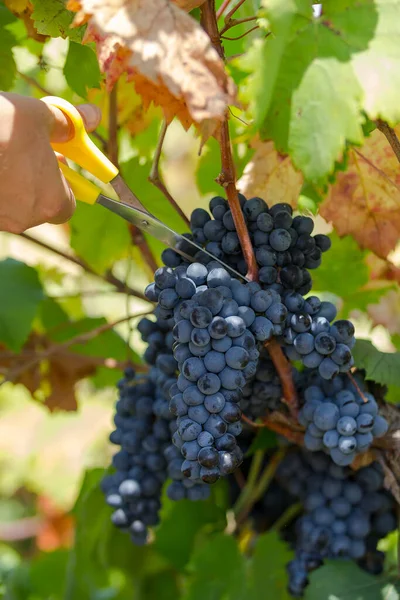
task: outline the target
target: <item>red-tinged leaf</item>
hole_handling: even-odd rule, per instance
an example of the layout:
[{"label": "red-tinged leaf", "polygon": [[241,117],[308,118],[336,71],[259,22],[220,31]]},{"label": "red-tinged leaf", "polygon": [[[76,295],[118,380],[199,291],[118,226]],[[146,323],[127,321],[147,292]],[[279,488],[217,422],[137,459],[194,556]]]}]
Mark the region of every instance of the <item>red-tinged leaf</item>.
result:
[{"label": "red-tinged leaf", "polygon": [[338,174],[336,183],[330,188],[327,198],[322,205],[320,211],[322,216],[333,224],[339,236],[352,235],[362,248],[369,248],[377,255],[384,258],[394,249],[398,241],[400,233],[400,173],[398,161],[385,137],[379,130],[375,130],[361,149],[354,149],[350,151],[349,167],[346,172]]}]

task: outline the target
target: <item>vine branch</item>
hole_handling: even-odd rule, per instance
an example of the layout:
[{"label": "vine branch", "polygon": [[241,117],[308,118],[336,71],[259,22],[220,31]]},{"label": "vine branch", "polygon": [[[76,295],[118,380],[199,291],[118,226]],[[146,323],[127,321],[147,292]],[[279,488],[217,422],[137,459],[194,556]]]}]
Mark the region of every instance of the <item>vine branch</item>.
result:
[{"label": "vine branch", "polygon": [[216,11],[216,16],[217,20],[221,17],[229,5],[231,1],[232,0],[224,0],[221,5],[217,12]]},{"label": "vine branch", "polygon": [[[221,125],[219,139],[222,169],[217,181],[225,190],[235,226],[248,269],[247,276],[249,280],[253,281],[258,279],[258,268],[249,234],[240,205],[236,184],[235,171],[231,147],[228,120],[228,111],[226,111],[225,118]],[[201,7],[203,27],[208,34],[213,45],[220,57],[225,60],[224,53],[219,34],[215,9],[215,0],[207,0]]]},{"label": "vine branch", "polygon": [[159,165],[163,146],[168,126],[167,122],[164,118],[158,140],[150,173],[148,180],[156,187],[157,187],[166,198],[173,208],[180,216],[187,226],[189,226],[189,220],[188,218],[179,205],[170,193],[165,184],[160,174]]},{"label": "vine branch", "polygon": [[223,28],[220,31],[220,37],[230,29],[240,24],[251,22],[257,20],[258,16],[250,16],[252,17],[247,17],[240,19],[233,19],[225,20],[225,24]]},{"label": "vine branch", "polygon": [[128,286],[109,271],[108,271],[103,275],[98,273],[91,268],[86,262],[79,258],[70,254],[68,254],[50,245],[43,241],[24,233],[19,234],[19,236],[49,251],[74,264],[82,268],[85,272],[98,278],[114,286],[119,293],[124,293],[143,300],[148,301],[143,293],[139,292]]},{"label": "vine branch", "polygon": [[392,148],[393,151],[397,159],[400,163],[400,142],[393,128],[392,128],[384,121],[379,118],[376,122],[378,129],[384,134]]}]

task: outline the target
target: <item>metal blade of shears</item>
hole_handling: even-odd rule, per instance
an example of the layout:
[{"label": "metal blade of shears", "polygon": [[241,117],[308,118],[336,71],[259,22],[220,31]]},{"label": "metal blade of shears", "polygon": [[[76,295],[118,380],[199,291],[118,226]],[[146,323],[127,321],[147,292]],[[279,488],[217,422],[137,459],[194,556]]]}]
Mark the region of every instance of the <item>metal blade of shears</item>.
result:
[{"label": "metal blade of shears", "polygon": [[209,256],[234,276],[242,280],[247,281],[246,277],[204,249],[199,245],[176,232],[149,213],[124,202],[112,199],[100,193],[97,203],[117,214],[142,231],[154,237],[169,247],[173,249],[187,260],[193,262],[196,260],[181,248],[188,245],[194,246],[197,251],[201,251]]}]

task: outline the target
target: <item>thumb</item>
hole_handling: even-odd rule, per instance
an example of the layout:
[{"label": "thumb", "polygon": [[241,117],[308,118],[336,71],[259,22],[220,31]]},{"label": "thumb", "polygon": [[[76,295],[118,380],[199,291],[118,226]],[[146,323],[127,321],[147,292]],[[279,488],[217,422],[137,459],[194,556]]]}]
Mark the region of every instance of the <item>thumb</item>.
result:
[{"label": "thumb", "polygon": [[[46,106],[52,114],[52,118],[50,128],[50,141],[60,143],[68,141],[73,135],[73,126],[67,115],[60,109],[51,105]],[[76,107],[82,117],[86,130],[89,132],[93,131],[100,124],[101,118],[101,111],[95,104],[83,104]]]}]

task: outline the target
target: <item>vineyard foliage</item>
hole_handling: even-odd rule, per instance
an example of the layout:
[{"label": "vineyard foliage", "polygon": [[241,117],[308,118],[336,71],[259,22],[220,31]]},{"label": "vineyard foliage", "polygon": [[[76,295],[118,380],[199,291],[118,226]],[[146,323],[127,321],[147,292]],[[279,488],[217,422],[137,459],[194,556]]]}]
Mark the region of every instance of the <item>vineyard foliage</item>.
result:
[{"label": "vineyard foliage", "polygon": [[[0,4],[0,89],[40,98],[51,93],[76,104],[94,102],[104,115],[93,139],[119,168],[126,182],[150,212],[180,233],[188,232],[188,218],[195,207],[206,208],[212,195],[225,195],[221,130],[227,118],[239,193],[262,197],[270,205],[287,202],[298,213],[314,217],[316,232],[329,235],[332,245],[313,276],[313,294],[336,305],[340,320],[351,317],[356,326],[355,363],[368,380],[385,387],[386,415],[394,431],[400,428],[398,412],[400,385],[400,145],[400,0],[330,0],[314,6],[309,0],[216,0],[221,46],[209,35],[204,5],[215,6],[211,0],[3,0]],[[208,500],[172,502],[163,492],[160,523],[152,533],[152,543],[139,548],[113,526],[99,485],[112,455],[106,437],[111,427],[115,387],[124,368],[133,364],[139,374],[145,371],[144,345],[136,329],[139,318],[155,308],[143,292],[161,261],[163,245],[100,207],[79,203],[69,224],[31,229],[23,239],[1,232],[0,343],[1,397],[19,398],[18,393],[52,414],[48,427],[66,412],[76,412],[67,447],[87,451],[75,439],[96,427],[96,409],[87,418],[85,402],[94,403],[106,423],[91,462],[80,458],[80,491],[75,488],[57,514],[43,511],[54,530],[55,542],[45,543],[38,533],[15,539],[3,532],[0,518],[0,588],[8,600],[196,599],[215,600],[288,600],[286,565],[294,553],[274,528],[257,536],[247,524],[235,535],[227,481],[218,481]],[[305,600],[400,598],[400,586],[396,580],[397,531],[380,542],[386,552],[385,572],[376,578],[349,561],[329,561],[311,574]],[[39,502],[49,495],[57,506],[57,486],[64,468],[62,462],[54,468],[56,485],[49,487],[26,476],[1,485],[1,497],[33,495]],[[261,428],[247,453],[247,458],[276,447],[276,433]],[[399,456],[394,448],[387,463],[385,484],[399,502],[400,469],[391,468]],[[86,463],[98,466],[82,472]],[[29,427],[20,434],[29,439]]]}]

